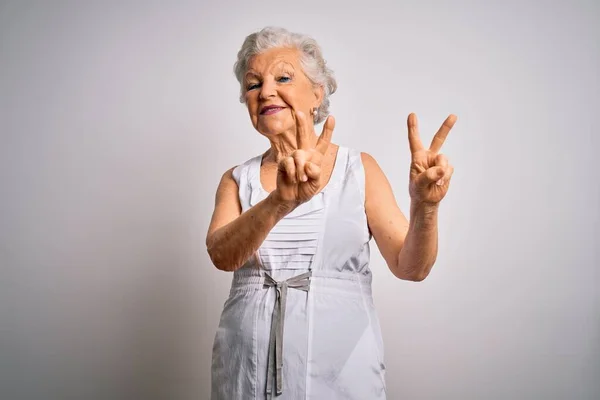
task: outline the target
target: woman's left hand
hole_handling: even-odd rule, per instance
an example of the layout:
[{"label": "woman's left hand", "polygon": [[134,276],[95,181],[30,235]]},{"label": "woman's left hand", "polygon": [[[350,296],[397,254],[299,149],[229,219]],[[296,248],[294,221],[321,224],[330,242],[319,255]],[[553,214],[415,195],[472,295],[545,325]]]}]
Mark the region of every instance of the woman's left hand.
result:
[{"label": "woman's left hand", "polygon": [[411,113],[408,118],[408,132],[411,155],[410,175],[409,184],[409,192],[412,202],[416,204],[420,204],[437,205],[445,196],[448,190],[451,177],[455,168],[448,163],[447,157],[439,152],[446,138],[456,121],[456,116],[451,114],[444,122],[434,137],[429,148],[425,149],[419,136],[417,118],[415,114]]}]

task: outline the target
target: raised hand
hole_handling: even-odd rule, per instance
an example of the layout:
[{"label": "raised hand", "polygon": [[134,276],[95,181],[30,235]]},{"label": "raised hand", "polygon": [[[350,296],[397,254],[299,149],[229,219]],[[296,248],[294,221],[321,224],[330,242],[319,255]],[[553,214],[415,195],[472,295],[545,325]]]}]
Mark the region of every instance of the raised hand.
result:
[{"label": "raised hand", "polygon": [[411,156],[409,187],[409,193],[413,202],[427,204],[437,204],[444,198],[448,190],[451,177],[455,168],[448,163],[447,157],[439,152],[448,134],[456,122],[456,116],[451,114],[444,122],[434,137],[429,148],[425,149],[422,143],[419,135],[417,118],[415,114],[411,113],[408,118],[408,133]]},{"label": "raised hand", "polygon": [[289,156],[281,160],[278,165],[277,178],[277,186],[275,190],[281,200],[294,203],[298,205],[309,200],[320,191],[322,183],[321,163],[330,143],[336,120],[330,115],[324,124],[322,132],[313,148],[311,140],[314,134],[314,127],[312,120],[309,122],[306,115],[299,111],[292,110],[296,123],[296,131],[297,149]]}]

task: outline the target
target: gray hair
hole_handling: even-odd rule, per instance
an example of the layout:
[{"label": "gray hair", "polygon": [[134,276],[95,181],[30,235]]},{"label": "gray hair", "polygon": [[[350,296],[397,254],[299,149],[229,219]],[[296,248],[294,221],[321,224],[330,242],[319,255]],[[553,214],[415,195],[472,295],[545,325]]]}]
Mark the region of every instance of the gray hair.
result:
[{"label": "gray hair", "polygon": [[248,35],[237,55],[237,60],[234,66],[234,73],[241,86],[240,95],[240,102],[244,103],[246,89],[243,84],[244,76],[248,68],[248,64],[251,57],[273,48],[281,47],[296,48],[301,52],[300,63],[306,76],[314,85],[324,87],[324,96],[322,102],[314,116],[314,123],[319,123],[324,121],[329,113],[329,96],[337,90],[337,83],[331,69],[327,67],[320,47],[314,39],[306,35],[290,32],[285,29],[277,27],[267,27],[259,31]]}]

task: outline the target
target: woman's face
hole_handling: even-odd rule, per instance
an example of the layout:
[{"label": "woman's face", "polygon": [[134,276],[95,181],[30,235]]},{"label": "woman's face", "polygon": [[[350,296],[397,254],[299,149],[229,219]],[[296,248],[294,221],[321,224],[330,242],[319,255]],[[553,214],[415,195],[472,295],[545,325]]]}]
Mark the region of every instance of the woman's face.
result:
[{"label": "woman's face", "polygon": [[259,132],[266,136],[272,136],[286,132],[295,132],[295,120],[291,111],[302,111],[310,119],[310,110],[320,105],[323,94],[322,88],[313,86],[302,70],[299,60],[299,50],[288,48],[276,48],[252,57],[249,63],[248,70],[244,78],[245,98],[252,124]]}]

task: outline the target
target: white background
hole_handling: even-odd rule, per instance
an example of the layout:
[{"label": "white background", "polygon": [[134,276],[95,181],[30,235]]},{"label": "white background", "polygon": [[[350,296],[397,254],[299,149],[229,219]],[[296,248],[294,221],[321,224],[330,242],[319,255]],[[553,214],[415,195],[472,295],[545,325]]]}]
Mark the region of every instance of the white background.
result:
[{"label": "white background", "polygon": [[407,115],[416,111],[426,145],[449,112],[459,117],[442,150],[456,168],[449,194],[440,207],[440,254],[431,275],[421,284],[394,279],[373,244],[374,295],[384,334],[389,399],[600,399],[599,188],[597,153],[600,106],[600,5],[594,1],[443,2],[371,1],[232,2],[51,2],[17,1],[0,4],[0,390],[4,399],[208,399],[212,340],[232,276],[211,266],[204,242],[217,184],[223,171],[265,150],[269,142],[252,129],[245,107],[238,102],[238,85],[231,70],[244,36],[270,24],[315,36],[338,80],[340,90],[331,97],[331,112],[338,119],[333,141],[371,153],[386,172],[403,212],[409,211]]}]

